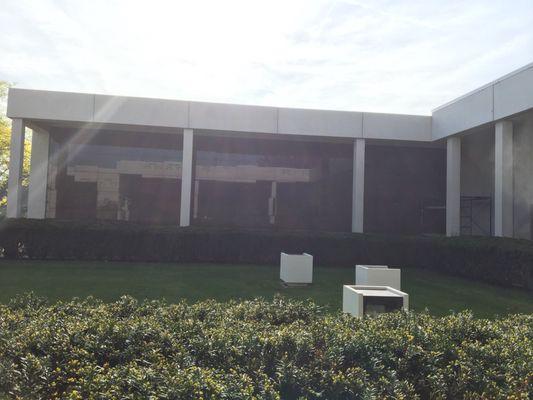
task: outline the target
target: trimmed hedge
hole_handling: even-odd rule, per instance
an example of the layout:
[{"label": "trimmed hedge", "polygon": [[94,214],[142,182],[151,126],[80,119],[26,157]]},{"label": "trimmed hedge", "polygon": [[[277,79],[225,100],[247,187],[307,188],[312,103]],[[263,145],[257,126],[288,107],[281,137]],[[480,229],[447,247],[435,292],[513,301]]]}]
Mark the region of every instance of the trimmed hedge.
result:
[{"label": "trimmed hedge", "polygon": [[8,305],[0,305],[0,398],[49,399],[105,399],[110,398],[149,399],[434,399],[527,398],[533,391],[533,315],[517,315],[495,320],[477,319],[466,313],[439,318],[417,313],[395,313],[360,319],[341,314],[325,315],[315,304],[275,299],[269,302],[261,300],[227,303],[205,302],[190,306],[184,303],[170,305],[163,302],[145,302],[140,304],[128,296],[108,305],[93,299],[48,305],[42,299],[26,296],[14,300]]},{"label": "trimmed hedge", "polygon": [[152,227],[122,223],[87,223],[51,220],[33,220],[4,220],[0,235],[0,244],[7,258],[99,260],[182,262],[201,262],[275,264],[279,262],[280,252],[307,252],[314,255],[317,265],[352,266],[357,263],[365,264],[387,264],[393,266],[426,268],[445,273],[504,286],[517,286],[533,290],[533,245],[532,241],[483,237],[464,237],[448,238],[440,236],[389,236],[365,234],[288,231],[246,230],[203,228]]}]

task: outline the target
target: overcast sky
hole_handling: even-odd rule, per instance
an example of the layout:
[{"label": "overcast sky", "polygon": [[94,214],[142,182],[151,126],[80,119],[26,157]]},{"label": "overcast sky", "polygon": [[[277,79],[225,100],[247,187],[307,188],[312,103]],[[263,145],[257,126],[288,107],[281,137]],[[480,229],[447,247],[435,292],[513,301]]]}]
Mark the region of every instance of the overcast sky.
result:
[{"label": "overcast sky", "polygon": [[318,1],[311,0],[215,1],[55,0],[2,0],[0,7],[0,79],[14,82],[18,87],[236,103],[311,108],[429,114],[432,108],[533,61],[533,0],[513,1],[468,0],[412,1]]}]

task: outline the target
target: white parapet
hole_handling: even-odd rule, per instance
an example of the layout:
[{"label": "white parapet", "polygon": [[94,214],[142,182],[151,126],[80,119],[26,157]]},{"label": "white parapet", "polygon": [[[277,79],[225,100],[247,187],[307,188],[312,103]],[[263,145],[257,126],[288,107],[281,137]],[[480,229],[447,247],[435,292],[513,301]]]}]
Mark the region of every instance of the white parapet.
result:
[{"label": "white parapet", "polygon": [[355,284],[358,285],[381,286],[388,286],[401,291],[401,270],[388,268],[388,266],[380,265],[356,265],[355,270]]},{"label": "white parapet", "polygon": [[307,253],[299,254],[288,254],[281,252],[280,271],[280,279],[284,282],[290,284],[308,284],[312,283],[313,273],[313,256]]},{"label": "white parapet", "polygon": [[408,310],[408,294],[387,286],[346,285],[343,285],[343,312],[358,317],[365,315],[372,315],[399,310]]}]

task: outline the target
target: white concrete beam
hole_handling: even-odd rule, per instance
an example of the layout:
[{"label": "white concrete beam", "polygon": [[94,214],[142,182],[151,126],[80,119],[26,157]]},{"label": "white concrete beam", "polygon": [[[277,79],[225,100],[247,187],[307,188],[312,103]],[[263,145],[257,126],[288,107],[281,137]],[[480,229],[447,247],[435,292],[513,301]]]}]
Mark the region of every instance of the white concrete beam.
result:
[{"label": "white concrete beam", "polygon": [[33,130],[32,139],[29,185],[28,202],[28,210],[27,217],[32,218],[41,219],[45,218],[46,208],[46,200],[49,153],[49,143],[50,137],[48,132]]},{"label": "white concrete beam", "polygon": [[10,149],[9,175],[8,180],[7,207],[7,218],[17,218],[21,217],[22,178],[23,170],[24,151],[25,129],[24,120],[15,117],[12,121]]},{"label": "white concrete beam", "polygon": [[494,208],[494,235],[498,236],[513,237],[514,232],[513,219],[513,193],[514,189],[513,180],[513,172],[514,168],[513,155],[513,126],[511,121],[498,121],[495,126],[495,185]]},{"label": "white concrete beam", "polygon": [[185,227],[190,225],[190,219],[192,179],[194,165],[193,164],[193,129],[184,129],[183,134],[183,145],[182,168],[181,193],[180,224],[180,226]]},{"label": "white concrete beam", "polygon": [[355,139],[354,143],[353,162],[353,173],[352,196],[352,232],[359,233],[363,233],[364,223],[364,195],[365,163],[365,139]]},{"label": "white concrete beam", "polygon": [[456,236],[460,235],[460,206],[461,188],[460,184],[461,166],[461,141],[460,137],[451,137],[447,139],[447,178],[446,201],[446,232],[447,236]]},{"label": "white concrete beam", "polygon": [[437,140],[492,121],[493,119],[493,88],[490,86],[469,94],[463,98],[441,107],[432,113],[432,136],[433,140]]},{"label": "white concrete beam", "polygon": [[189,127],[193,129],[207,129],[240,132],[277,133],[278,117],[277,108],[269,107],[240,105],[194,102],[189,102]]},{"label": "white concrete beam", "polygon": [[94,95],[94,122],[123,124],[164,127],[188,127],[189,121],[189,104],[185,101],[181,101],[127,97],[100,95]]},{"label": "white concrete beam", "polygon": [[316,136],[322,136],[360,138],[363,136],[362,117],[363,114],[359,112],[346,112],[340,111],[318,110],[280,108],[278,114],[278,133],[283,134],[302,134]]},{"label": "white concrete beam", "polygon": [[53,120],[66,121],[89,122],[93,120],[94,110],[94,95],[82,93],[75,93],[35,90],[14,88],[10,88],[8,98],[7,117],[14,118]]},{"label": "white concrete beam", "polygon": [[397,140],[432,141],[431,130],[431,117],[408,115],[373,113],[365,112],[363,118],[363,138],[368,139],[389,139],[393,137]]}]

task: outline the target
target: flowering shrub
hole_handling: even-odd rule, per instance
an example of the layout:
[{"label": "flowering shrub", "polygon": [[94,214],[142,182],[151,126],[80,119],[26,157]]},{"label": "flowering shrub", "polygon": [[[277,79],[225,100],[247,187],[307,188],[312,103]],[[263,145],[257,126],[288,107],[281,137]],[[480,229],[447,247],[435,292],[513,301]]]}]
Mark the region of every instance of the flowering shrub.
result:
[{"label": "flowering shrub", "polygon": [[340,314],[328,315],[314,304],[276,299],[270,302],[259,300],[223,303],[209,301],[192,305],[151,302],[138,303],[128,296],[108,305],[94,299],[49,305],[34,296],[24,296],[0,307],[0,398],[49,399],[159,398],[164,399],[358,399],[385,398],[405,399],[448,398],[526,398],[533,390],[533,315],[517,315],[495,320],[475,319],[467,312],[438,319],[425,314],[397,313],[359,319]]}]

